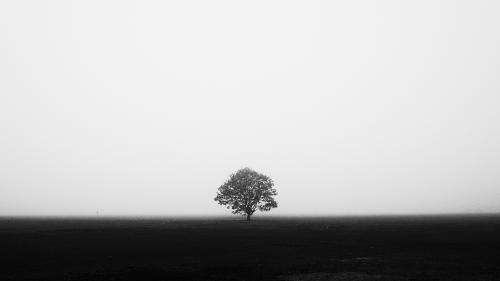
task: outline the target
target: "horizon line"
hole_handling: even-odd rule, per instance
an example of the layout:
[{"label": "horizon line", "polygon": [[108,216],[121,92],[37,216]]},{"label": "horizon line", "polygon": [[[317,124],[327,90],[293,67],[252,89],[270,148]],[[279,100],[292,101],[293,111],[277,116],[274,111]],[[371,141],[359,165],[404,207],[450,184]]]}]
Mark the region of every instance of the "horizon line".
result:
[{"label": "horizon line", "polygon": [[[285,214],[273,215],[267,214],[263,215],[261,214],[256,216],[264,219],[269,218],[331,218],[354,217],[422,217],[455,216],[500,216],[500,212],[485,212],[475,213],[457,212],[455,213],[392,213],[362,214],[357,213],[355,214]],[[0,219],[11,218],[69,218],[102,219],[112,218],[135,219],[176,218],[231,218],[240,217],[240,215],[199,214],[172,214],[168,215],[158,214],[123,214],[95,215],[73,214],[68,215],[0,215]]]}]

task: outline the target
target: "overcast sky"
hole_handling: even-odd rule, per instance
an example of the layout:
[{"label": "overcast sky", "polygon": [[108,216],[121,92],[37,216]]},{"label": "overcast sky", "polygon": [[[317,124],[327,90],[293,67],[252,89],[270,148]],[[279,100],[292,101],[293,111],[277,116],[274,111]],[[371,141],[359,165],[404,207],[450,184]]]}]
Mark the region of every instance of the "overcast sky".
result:
[{"label": "overcast sky", "polygon": [[0,215],[95,215],[141,215],[228,214],[227,210],[213,200],[217,188],[237,169],[248,166],[275,179],[279,207],[270,214],[343,214],[500,212],[500,1],[268,1],[0,1]]}]

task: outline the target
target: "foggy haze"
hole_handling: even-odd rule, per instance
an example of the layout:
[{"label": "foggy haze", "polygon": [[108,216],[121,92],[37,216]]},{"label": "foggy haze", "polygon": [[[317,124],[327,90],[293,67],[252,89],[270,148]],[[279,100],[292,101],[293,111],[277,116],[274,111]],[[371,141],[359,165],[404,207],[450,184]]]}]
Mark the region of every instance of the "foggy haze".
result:
[{"label": "foggy haze", "polygon": [[138,215],[229,214],[213,200],[217,189],[238,168],[249,167],[270,176],[276,183],[278,207],[269,214],[379,214],[500,212],[500,4],[496,1],[383,1],[1,1],[0,6],[0,215]]}]

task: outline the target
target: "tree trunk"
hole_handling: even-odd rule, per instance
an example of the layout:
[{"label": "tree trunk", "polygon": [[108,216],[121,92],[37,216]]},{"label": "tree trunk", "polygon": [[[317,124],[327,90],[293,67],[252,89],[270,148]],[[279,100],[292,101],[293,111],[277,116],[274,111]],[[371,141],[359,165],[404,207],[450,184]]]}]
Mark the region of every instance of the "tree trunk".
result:
[{"label": "tree trunk", "polygon": [[247,214],[246,220],[248,221],[252,220],[249,218],[252,216],[249,214]]}]

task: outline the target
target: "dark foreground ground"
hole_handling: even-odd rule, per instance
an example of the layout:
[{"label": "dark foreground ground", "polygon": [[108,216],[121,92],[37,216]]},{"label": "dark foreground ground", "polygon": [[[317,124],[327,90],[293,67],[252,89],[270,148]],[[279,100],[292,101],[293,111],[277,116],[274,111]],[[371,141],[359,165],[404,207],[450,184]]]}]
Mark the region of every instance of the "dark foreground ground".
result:
[{"label": "dark foreground ground", "polygon": [[258,218],[250,222],[238,219],[216,218],[176,219],[34,219],[6,218],[0,219],[0,280],[227,280],[484,280],[500,280],[500,216],[444,216],[440,217],[354,217],[332,218]]}]

